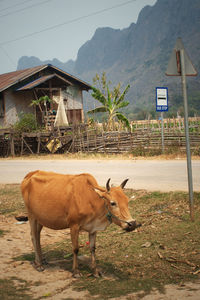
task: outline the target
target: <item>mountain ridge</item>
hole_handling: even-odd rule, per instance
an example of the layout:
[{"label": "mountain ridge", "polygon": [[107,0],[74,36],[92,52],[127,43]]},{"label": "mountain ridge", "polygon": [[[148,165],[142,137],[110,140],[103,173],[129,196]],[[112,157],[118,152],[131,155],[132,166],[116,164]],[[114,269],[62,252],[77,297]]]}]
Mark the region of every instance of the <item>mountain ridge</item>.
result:
[{"label": "mountain ridge", "polygon": [[[91,83],[96,73],[106,72],[108,78],[114,85],[121,81],[123,87],[130,83],[131,87],[127,97],[130,102],[128,109],[134,112],[138,107],[142,108],[153,109],[155,102],[155,86],[169,86],[169,105],[175,105],[174,100],[176,95],[181,93],[180,78],[172,78],[165,75],[169,58],[175,44],[177,38],[181,37],[184,45],[195,67],[199,70],[200,64],[199,52],[200,48],[200,0],[157,0],[154,6],[146,6],[141,10],[136,23],[131,23],[129,27],[122,29],[113,29],[108,27],[98,28],[91,39],[82,45],[79,50],[76,61],[71,60],[63,63],[56,59],[38,63],[42,64],[47,62],[53,64],[62,69]],[[190,89],[199,92],[200,75],[196,77],[188,80]],[[18,69],[31,66],[32,62],[36,63],[37,59],[22,58],[19,60]],[[90,98],[86,105],[86,109],[90,109],[92,102]]]}]

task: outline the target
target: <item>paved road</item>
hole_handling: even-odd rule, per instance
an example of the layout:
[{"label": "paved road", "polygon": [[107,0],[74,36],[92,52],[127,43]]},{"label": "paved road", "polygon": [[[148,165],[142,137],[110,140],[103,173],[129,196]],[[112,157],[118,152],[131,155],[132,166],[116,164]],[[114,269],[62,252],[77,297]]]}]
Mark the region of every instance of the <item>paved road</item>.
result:
[{"label": "paved road", "polygon": [[[116,185],[121,183],[126,178],[130,178],[127,187],[137,189],[146,189],[151,191],[155,190],[166,191],[175,191],[177,190],[188,191],[187,175],[187,166],[185,160],[0,160],[0,183],[20,183],[25,175],[29,172],[37,169],[62,173],[67,174],[76,174],[84,172],[88,172],[95,176],[100,185],[105,186],[107,179],[111,177],[112,183]],[[193,180],[194,191],[200,191],[200,160],[195,160],[192,162]]]}]

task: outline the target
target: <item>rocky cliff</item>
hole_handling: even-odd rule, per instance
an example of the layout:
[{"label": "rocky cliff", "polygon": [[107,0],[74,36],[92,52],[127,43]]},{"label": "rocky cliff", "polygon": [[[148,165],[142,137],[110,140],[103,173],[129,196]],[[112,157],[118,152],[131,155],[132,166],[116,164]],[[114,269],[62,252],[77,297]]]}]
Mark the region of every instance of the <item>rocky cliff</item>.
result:
[{"label": "rocky cliff", "polygon": [[[68,72],[80,77],[84,80],[92,83],[92,79],[96,73],[100,74],[104,70],[109,78],[114,84],[121,82],[123,86],[130,84],[131,88],[128,95],[128,99],[131,103],[130,109],[134,112],[138,107],[148,109],[155,106],[155,86],[169,86],[169,105],[175,105],[175,99],[177,94],[181,94],[180,78],[168,77],[165,74],[169,58],[177,38],[181,37],[184,45],[195,67],[198,71],[200,64],[200,0],[158,0],[154,6],[147,6],[142,9],[140,13],[136,24],[132,23],[129,27],[122,30],[117,30],[110,28],[98,28],[91,40],[88,41],[79,49],[76,61],[69,61],[64,64],[55,59],[47,62],[53,64]],[[22,57],[19,61],[18,69],[44,63],[35,58]],[[194,91],[199,91],[200,76],[188,80],[189,88]]]}]

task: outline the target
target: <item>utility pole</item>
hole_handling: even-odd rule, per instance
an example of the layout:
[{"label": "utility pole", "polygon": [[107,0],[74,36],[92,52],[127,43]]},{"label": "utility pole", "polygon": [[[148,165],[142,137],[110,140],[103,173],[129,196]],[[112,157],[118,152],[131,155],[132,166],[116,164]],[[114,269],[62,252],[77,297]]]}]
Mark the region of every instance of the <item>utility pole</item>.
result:
[{"label": "utility pole", "polygon": [[188,113],[188,106],[187,93],[186,80],[186,76],[196,76],[197,72],[192,64],[192,63],[184,48],[181,38],[178,38],[177,40],[169,61],[168,66],[166,73],[167,76],[181,76],[182,87],[184,107],[184,117],[185,133],[186,141],[187,163],[188,184],[189,194],[189,199],[190,215],[192,222],[194,219],[194,209],[193,190],[192,167],[191,161],[190,142],[189,136]]}]

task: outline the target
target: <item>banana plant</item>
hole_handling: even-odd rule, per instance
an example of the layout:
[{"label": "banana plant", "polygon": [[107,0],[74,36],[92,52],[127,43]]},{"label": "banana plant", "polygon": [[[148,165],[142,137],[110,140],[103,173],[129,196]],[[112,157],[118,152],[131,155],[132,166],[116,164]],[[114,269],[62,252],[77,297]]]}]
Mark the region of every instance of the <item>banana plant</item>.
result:
[{"label": "banana plant", "polygon": [[125,89],[121,94],[120,91],[120,85],[114,88],[113,92],[111,92],[108,85],[106,85],[106,93],[104,93],[99,89],[95,87],[92,87],[92,92],[93,90],[92,97],[94,98],[102,104],[102,105],[92,110],[88,111],[89,115],[91,113],[106,112],[108,115],[108,127],[110,130],[112,126],[112,122],[117,118],[119,121],[123,122],[126,127],[130,128],[130,125],[128,120],[119,110],[129,105],[129,102],[124,100],[125,96],[127,93],[131,85],[127,85]]}]

